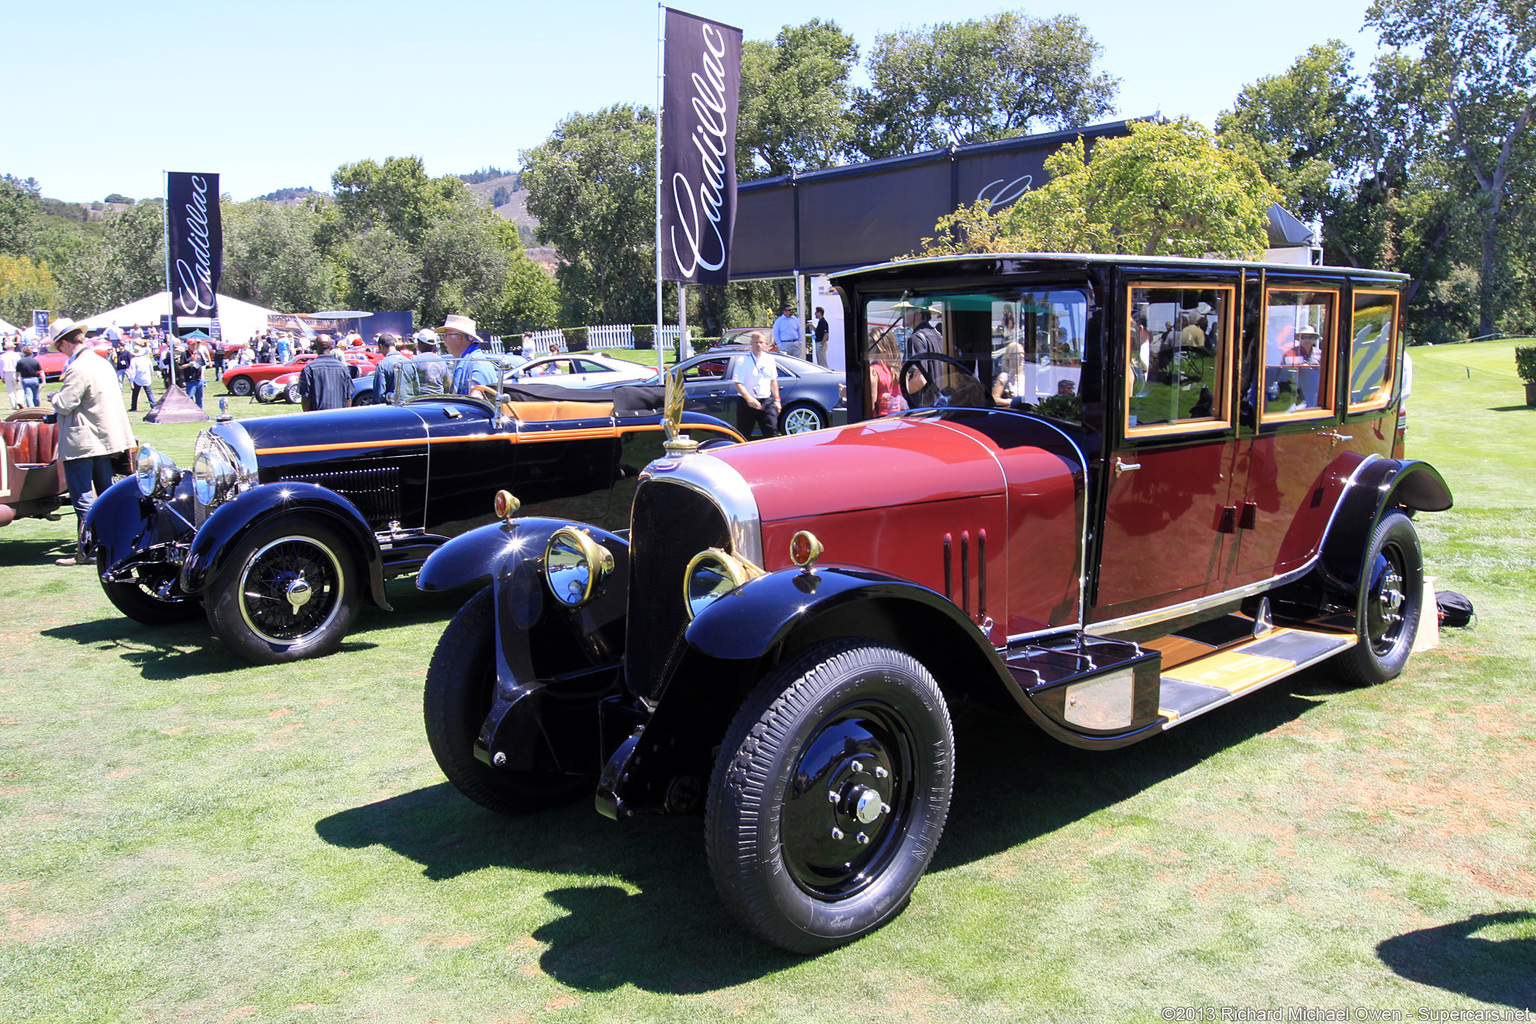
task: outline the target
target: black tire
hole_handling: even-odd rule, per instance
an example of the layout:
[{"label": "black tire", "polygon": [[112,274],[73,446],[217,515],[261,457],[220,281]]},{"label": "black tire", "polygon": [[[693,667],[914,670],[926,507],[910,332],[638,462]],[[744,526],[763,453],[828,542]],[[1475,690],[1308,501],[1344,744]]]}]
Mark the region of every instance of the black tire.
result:
[{"label": "black tire", "polygon": [[302,396],[299,389],[299,385],[296,380],[285,387],[284,392],[284,398],[288,403],[297,405],[302,404]]},{"label": "black tire", "polygon": [[351,404],[354,408],[376,404],[375,393],[372,389],[365,389],[357,393],[352,399]]},{"label": "black tire", "polygon": [[[298,515],[277,517],[257,527],[235,545],[224,568],[204,598],[211,627],[236,654],[254,664],[268,664],[324,655],[335,649],[353,625],[361,602],[358,562],[349,539],[319,517]],[[308,596],[296,605],[295,597],[305,592]],[[301,580],[306,590],[296,589]]]},{"label": "black tire", "polygon": [[1408,661],[1423,609],[1423,576],[1421,547],[1412,521],[1401,511],[1393,511],[1382,518],[1373,532],[1366,567],[1365,591],[1357,624],[1358,643],[1340,658],[1340,669],[1351,683],[1362,686],[1373,685],[1398,676]]},{"label": "black tire", "polygon": [[[102,579],[101,584],[107,599],[124,615],[139,623],[152,626],[167,625],[191,620],[203,615],[202,602],[191,598],[164,600],[156,596],[158,584],[175,575],[176,569],[167,566],[161,574],[148,567],[138,567],[133,570],[136,583],[122,583]],[[106,571],[105,556],[98,553],[97,566],[99,576]]]},{"label": "black tire", "polygon": [[230,394],[239,397],[246,397],[251,395],[255,388],[251,377],[242,374],[231,379],[228,386]]},{"label": "black tire", "polygon": [[271,381],[265,381],[256,387],[254,394],[256,401],[260,403],[265,404],[275,401],[277,394],[277,388]]},{"label": "black tire", "polygon": [[780,414],[778,423],[780,434],[797,434],[823,429],[829,424],[829,420],[819,407],[807,402],[798,402],[785,407]]},{"label": "black tire", "polygon": [[852,941],[891,920],[903,909],[933,855],[948,813],[954,769],[953,730],[944,696],[928,670],[904,652],[847,638],[812,647],[771,671],[744,702],[725,737],[712,777],[706,814],[706,851],[715,885],[730,912],[761,939],[792,952],[812,954]]},{"label": "black tire", "polygon": [[496,770],[475,758],[474,743],[495,700],[495,605],[490,586],[476,593],[454,616],[440,640],[431,659],[423,695],[423,717],[429,744],[443,774],[462,794],[482,806],[505,815],[516,815],[569,803],[595,791],[595,779],[577,776],[518,773]]}]

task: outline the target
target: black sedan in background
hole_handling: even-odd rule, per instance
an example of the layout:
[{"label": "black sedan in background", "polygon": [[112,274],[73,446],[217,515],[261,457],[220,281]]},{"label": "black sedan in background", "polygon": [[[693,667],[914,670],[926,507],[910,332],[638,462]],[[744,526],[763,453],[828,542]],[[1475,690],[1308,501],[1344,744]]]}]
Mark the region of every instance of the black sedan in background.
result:
[{"label": "black sedan in background", "polygon": [[[784,434],[802,433],[846,423],[845,374],[802,359],[776,353],[774,357],[778,368],[781,404],[779,427]],[[685,389],[685,409],[720,418],[730,423],[735,423],[738,395],[732,377],[736,361],[749,355],[747,348],[732,346],[713,348],[680,363]],[[658,375],[641,384],[656,385],[663,383]]]}]

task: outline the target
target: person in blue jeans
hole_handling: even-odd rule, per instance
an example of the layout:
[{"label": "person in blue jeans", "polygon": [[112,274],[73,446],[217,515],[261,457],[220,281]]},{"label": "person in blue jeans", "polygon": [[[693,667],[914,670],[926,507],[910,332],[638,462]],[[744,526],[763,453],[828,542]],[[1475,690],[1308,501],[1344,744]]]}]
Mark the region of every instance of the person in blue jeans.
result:
[{"label": "person in blue jeans", "polygon": [[195,401],[199,408],[203,407],[204,387],[204,370],[208,361],[204,347],[197,341],[190,343],[177,369],[177,376],[184,391]]},{"label": "person in blue jeans", "polygon": [[31,345],[23,345],[21,357],[17,363],[17,376],[21,386],[24,407],[34,407],[42,405],[41,390],[43,371],[34,349]]}]

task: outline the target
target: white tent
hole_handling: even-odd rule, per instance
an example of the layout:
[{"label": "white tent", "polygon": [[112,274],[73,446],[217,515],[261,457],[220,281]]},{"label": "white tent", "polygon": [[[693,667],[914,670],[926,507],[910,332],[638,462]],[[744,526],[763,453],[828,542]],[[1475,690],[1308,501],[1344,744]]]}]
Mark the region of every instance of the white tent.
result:
[{"label": "white tent", "polygon": [[0,318],[0,333],[9,334],[19,333],[19,329]]},{"label": "white tent", "polygon": [[[120,307],[85,318],[82,322],[93,330],[101,330],[114,324],[123,329],[136,325],[148,327],[158,325],[162,317],[170,312],[170,293],[164,291]],[[276,311],[221,294],[218,300],[222,335],[226,341],[248,341],[254,333],[267,331],[267,315]]]}]

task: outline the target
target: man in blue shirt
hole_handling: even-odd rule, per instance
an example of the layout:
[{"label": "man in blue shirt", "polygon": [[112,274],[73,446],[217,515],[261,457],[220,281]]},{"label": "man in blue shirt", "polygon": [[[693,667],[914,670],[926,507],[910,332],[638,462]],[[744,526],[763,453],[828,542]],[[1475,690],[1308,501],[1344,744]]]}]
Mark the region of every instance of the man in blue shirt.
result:
[{"label": "man in blue shirt", "polygon": [[787,303],[782,306],[780,315],[775,321],[772,328],[773,340],[780,352],[796,358],[803,358],[803,330],[798,318],[793,315],[793,307]]},{"label": "man in blue shirt", "polygon": [[396,349],[395,336],[384,332],[377,337],[379,349],[383,355],[376,367],[373,378],[374,402],[382,404],[389,402],[394,396],[397,386],[397,366],[404,358]]},{"label": "man in blue shirt", "polygon": [[449,315],[437,332],[450,355],[459,360],[454,370],[451,389],[454,394],[469,395],[474,387],[481,386],[491,389],[489,398],[493,401],[500,391],[500,380],[495,365],[480,347],[475,321],[471,318],[459,315]]}]

